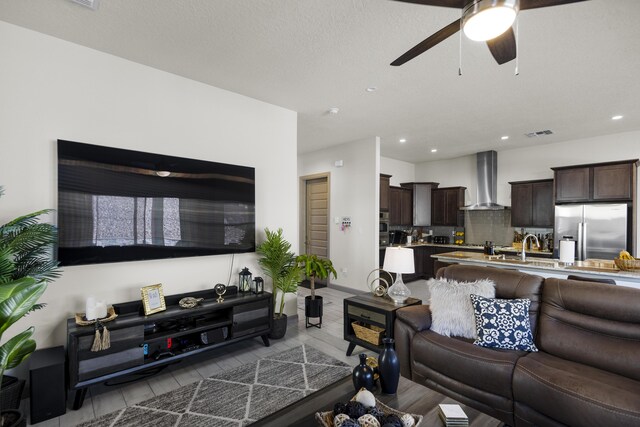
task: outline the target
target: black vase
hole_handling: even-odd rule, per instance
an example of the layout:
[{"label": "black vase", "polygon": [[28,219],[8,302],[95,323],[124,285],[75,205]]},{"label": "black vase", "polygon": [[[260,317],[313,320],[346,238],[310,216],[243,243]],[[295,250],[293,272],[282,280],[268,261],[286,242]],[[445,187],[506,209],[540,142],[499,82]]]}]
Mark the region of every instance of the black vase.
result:
[{"label": "black vase", "polygon": [[394,340],[391,338],[383,338],[384,349],[382,351],[379,356],[378,363],[378,369],[380,377],[381,389],[382,393],[387,394],[396,394],[400,376],[400,365],[398,357],[394,347]]},{"label": "black vase", "polygon": [[363,387],[370,391],[372,391],[374,387],[374,373],[373,369],[366,364],[366,354],[360,354],[360,363],[353,369],[352,378],[354,387],[357,392]]}]

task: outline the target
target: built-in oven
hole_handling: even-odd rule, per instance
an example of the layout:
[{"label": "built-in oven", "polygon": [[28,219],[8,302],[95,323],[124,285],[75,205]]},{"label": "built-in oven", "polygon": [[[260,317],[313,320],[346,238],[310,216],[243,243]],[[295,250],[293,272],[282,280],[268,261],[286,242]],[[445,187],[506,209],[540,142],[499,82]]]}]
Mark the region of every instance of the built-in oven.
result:
[{"label": "built-in oven", "polygon": [[380,247],[387,246],[389,245],[389,212],[380,212],[379,227],[379,243]]}]

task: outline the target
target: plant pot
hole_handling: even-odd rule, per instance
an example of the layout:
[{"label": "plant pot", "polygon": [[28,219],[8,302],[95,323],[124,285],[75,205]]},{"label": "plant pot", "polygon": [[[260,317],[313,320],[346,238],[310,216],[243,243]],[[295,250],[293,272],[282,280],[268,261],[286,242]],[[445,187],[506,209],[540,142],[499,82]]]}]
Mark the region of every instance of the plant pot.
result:
[{"label": "plant pot", "polygon": [[273,318],[272,327],[271,331],[269,334],[269,338],[274,339],[278,339],[283,338],[286,333],[287,325],[287,317],[284,313],[281,316]]},{"label": "plant pot", "polygon": [[7,375],[2,376],[2,382],[0,388],[0,408],[5,409],[15,409],[19,408],[22,395],[25,384],[25,380],[20,379]]},{"label": "plant pot", "polygon": [[311,296],[305,296],[305,317],[318,318],[323,316],[323,299],[321,296],[317,296],[313,300]]},{"label": "plant pot", "polygon": [[20,410],[16,409],[8,409],[3,411],[2,411],[0,419],[0,427],[26,427],[26,418]]}]

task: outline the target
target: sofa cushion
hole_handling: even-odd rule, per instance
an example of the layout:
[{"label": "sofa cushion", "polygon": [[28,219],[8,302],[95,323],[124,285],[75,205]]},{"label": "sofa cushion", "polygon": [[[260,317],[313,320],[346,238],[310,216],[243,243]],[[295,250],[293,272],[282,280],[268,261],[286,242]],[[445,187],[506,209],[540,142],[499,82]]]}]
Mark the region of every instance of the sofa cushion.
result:
[{"label": "sofa cushion", "polygon": [[540,317],[538,338],[536,344],[540,350],[561,358],[581,363],[640,381],[640,290],[628,287],[550,278],[545,281]]},{"label": "sofa cushion", "polygon": [[496,284],[495,293],[496,298],[508,299],[525,298],[531,300],[529,315],[533,336],[536,337],[538,313],[544,279],[539,276],[528,274],[513,270],[509,270],[491,267],[476,266],[470,265],[454,265],[438,270],[438,278],[443,278],[461,281],[473,281],[483,279],[487,279],[491,280]]},{"label": "sofa cushion", "polygon": [[[615,374],[548,354],[540,352],[530,354],[519,359],[515,369],[513,381],[513,394],[516,401],[560,423],[578,426],[640,426],[640,382]],[[516,417],[518,417],[518,405],[516,405]]]},{"label": "sofa cushion", "polygon": [[476,338],[476,327],[474,315],[474,309],[471,302],[470,295],[475,294],[490,298],[495,297],[495,283],[489,280],[482,280],[471,282],[459,282],[454,280],[432,279],[426,283],[430,293],[430,306],[432,322],[430,330],[445,336],[455,336],[467,338]]},{"label": "sofa cushion", "polygon": [[538,351],[534,343],[529,320],[528,313],[531,302],[527,299],[517,299],[511,300],[487,298],[477,295],[470,295],[474,310],[477,336],[474,344],[485,347],[527,351]]},{"label": "sofa cushion", "polygon": [[[513,372],[517,359],[527,353],[518,351],[489,349],[473,345],[472,340],[445,337],[430,331],[424,331],[415,335],[411,345],[412,363],[412,370],[414,374],[429,377],[428,371],[430,369],[472,388],[476,388],[492,394],[512,399],[511,385]],[[467,394],[466,390],[452,390],[461,394]]]}]

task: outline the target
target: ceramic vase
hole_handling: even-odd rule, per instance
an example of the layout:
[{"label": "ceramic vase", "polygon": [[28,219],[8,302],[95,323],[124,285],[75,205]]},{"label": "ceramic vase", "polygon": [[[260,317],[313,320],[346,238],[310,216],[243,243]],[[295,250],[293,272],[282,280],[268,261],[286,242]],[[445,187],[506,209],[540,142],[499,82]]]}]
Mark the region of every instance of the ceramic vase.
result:
[{"label": "ceramic vase", "polygon": [[366,354],[360,354],[360,363],[353,369],[352,378],[354,387],[357,392],[363,387],[370,391],[372,391],[374,387],[374,373],[373,369],[366,364]]},{"label": "ceramic vase", "polygon": [[379,356],[378,363],[378,369],[380,377],[381,389],[382,393],[387,394],[396,394],[398,386],[400,374],[400,365],[398,357],[394,347],[394,340],[391,338],[383,338],[383,343],[384,347]]}]

